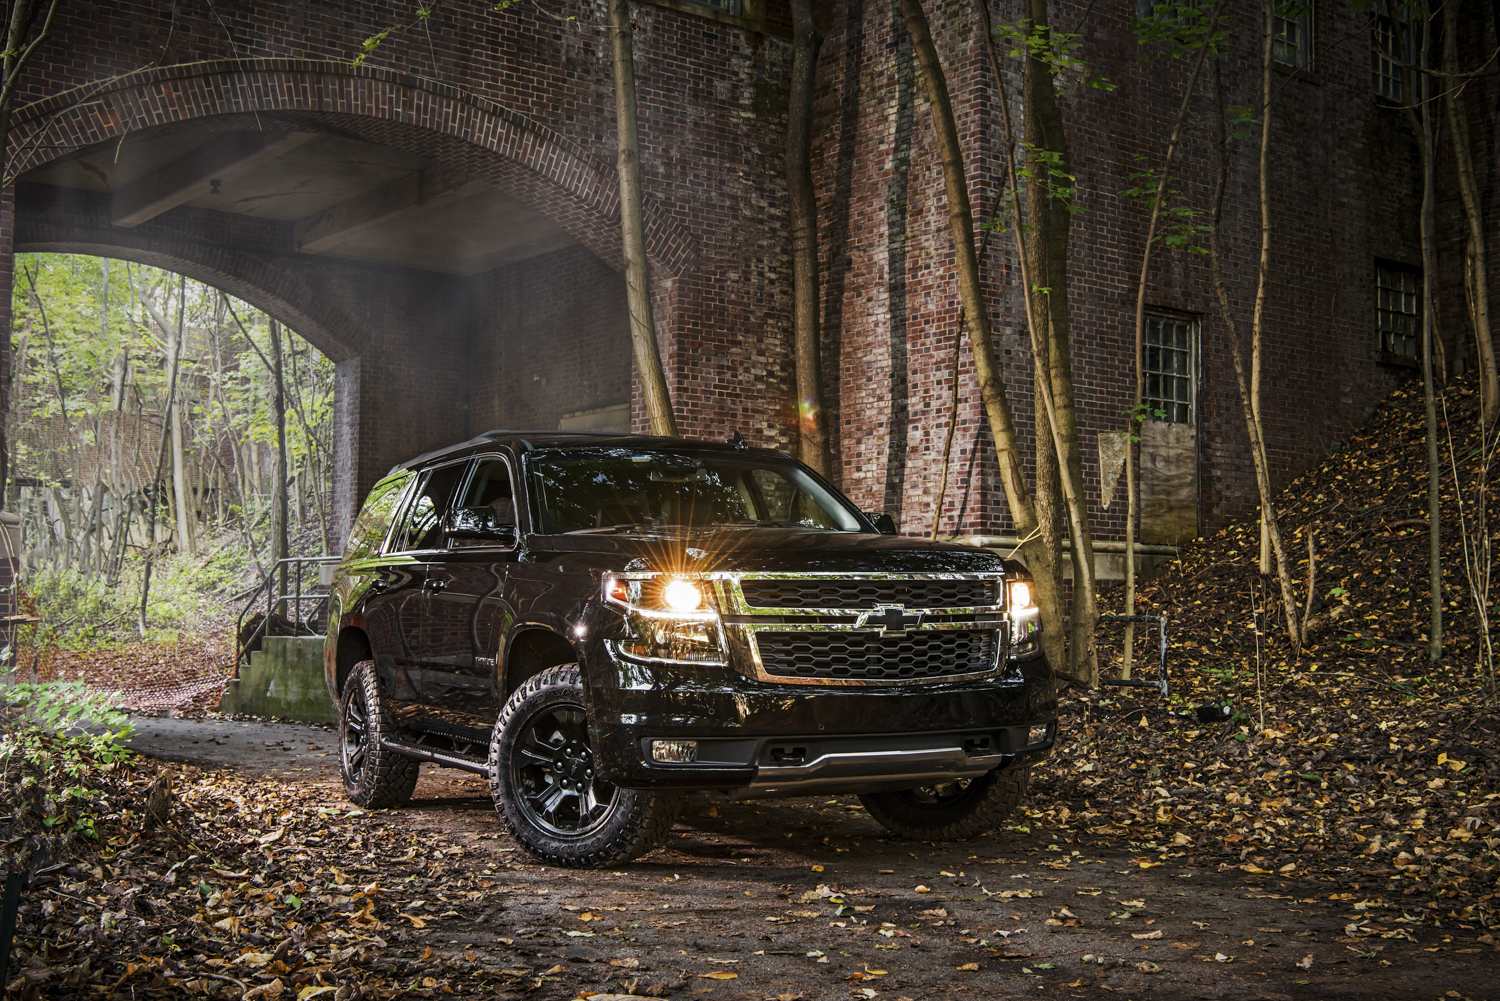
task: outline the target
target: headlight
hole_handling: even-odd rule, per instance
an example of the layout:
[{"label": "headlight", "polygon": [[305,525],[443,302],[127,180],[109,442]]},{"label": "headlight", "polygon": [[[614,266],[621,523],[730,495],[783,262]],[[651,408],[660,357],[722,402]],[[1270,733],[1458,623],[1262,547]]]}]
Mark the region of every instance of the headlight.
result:
[{"label": "headlight", "polygon": [[1040,636],[1041,630],[1039,610],[1035,602],[1032,585],[1029,581],[1019,580],[1008,583],[1009,607],[1011,626],[1011,643],[1009,658],[1013,661],[1033,657],[1040,652]]},{"label": "headlight", "polygon": [[1029,608],[1034,607],[1031,585],[1026,581],[1015,581],[1010,584],[1010,604],[1012,611],[1018,611]]},{"label": "headlight", "polygon": [[687,612],[697,610],[703,603],[703,596],[699,588],[689,581],[681,578],[672,578],[662,590],[662,603],[668,609],[679,612]]},{"label": "headlight", "polygon": [[720,619],[717,612],[710,606],[700,585],[682,577],[665,577],[652,574],[633,574],[628,577],[605,578],[604,593],[607,601],[621,610],[624,616],[624,635],[613,644],[619,652],[634,659],[665,663],[726,664]]}]

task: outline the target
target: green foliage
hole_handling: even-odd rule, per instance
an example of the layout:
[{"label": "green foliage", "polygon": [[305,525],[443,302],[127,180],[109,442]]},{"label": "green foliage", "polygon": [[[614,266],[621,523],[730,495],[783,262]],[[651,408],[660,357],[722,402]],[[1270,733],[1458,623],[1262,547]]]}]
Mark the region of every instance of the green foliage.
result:
[{"label": "green foliage", "polygon": [[1153,49],[1141,56],[1147,61],[1154,61],[1165,55],[1174,59],[1195,56],[1207,38],[1209,44],[1209,56],[1218,56],[1227,38],[1227,32],[1217,15],[1219,8],[1218,0],[1175,2],[1167,0],[1152,4],[1150,15],[1134,20],[1132,28],[1140,45]]},{"label": "green foliage", "polygon": [[[1203,215],[1201,211],[1183,203],[1180,190],[1173,186],[1169,177],[1159,211],[1157,233],[1152,239],[1171,249],[1183,249],[1190,253],[1207,254],[1208,250],[1196,241],[1212,233],[1212,227],[1202,221]],[[1155,201],[1161,178],[1160,168],[1147,167],[1129,175],[1130,187],[1122,190],[1121,195],[1149,212]],[[1142,154],[1136,154],[1135,158],[1139,164],[1148,159]]]},{"label": "green foliage", "polygon": [[995,28],[995,39],[1010,46],[1007,54],[1013,58],[1033,58],[1045,64],[1055,79],[1070,71],[1078,71],[1085,86],[1104,91],[1114,91],[1116,86],[1103,77],[1088,77],[1087,62],[1078,55],[1082,45],[1081,36],[1075,33],[1060,32],[1025,18],[1013,25],[1001,24]]},{"label": "green foliage", "polygon": [[1129,429],[1116,430],[1116,434],[1128,437],[1131,442],[1138,442],[1142,439],[1132,431],[1135,425],[1153,419],[1161,420],[1167,416],[1165,410],[1157,408],[1152,408],[1143,403],[1120,412],[1130,422]]},{"label": "green foliage", "polygon": [[[13,765],[29,765],[45,774],[55,774],[76,780],[86,777],[96,767],[125,760],[133,753],[123,745],[134,732],[130,718],[117,708],[117,695],[88,691],[78,682],[54,682],[40,685],[17,685],[0,690],[0,765],[8,774]],[[74,784],[59,788],[65,799],[84,799],[88,793],[84,788]]]}]

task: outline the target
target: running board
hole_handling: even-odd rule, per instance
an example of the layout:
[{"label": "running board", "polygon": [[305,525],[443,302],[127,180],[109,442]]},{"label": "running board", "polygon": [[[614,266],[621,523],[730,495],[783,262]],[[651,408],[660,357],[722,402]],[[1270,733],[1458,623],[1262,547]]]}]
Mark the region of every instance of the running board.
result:
[{"label": "running board", "polygon": [[488,776],[488,762],[450,752],[446,752],[391,738],[383,738],[379,741],[381,747],[420,761],[426,761],[462,770],[481,775]]}]

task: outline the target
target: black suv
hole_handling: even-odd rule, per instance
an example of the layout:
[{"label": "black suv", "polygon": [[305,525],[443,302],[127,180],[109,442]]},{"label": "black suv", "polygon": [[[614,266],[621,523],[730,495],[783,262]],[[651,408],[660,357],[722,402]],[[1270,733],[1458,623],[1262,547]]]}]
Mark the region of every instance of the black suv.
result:
[{"label": "black suv", "polygon": [[327,684],[340,707],[340,755],[346,794],[359,806],[387,808],[410,798],[422,760],[487,774],[497,810],[520,844],[540,860],[566,866],[608,866],[643,854],[666,836],[688,791],[709,790],[740,798],[857,792],[874,819],[900,835],[924,839],[962,838],[996,828],[1024,795],[1029,762],[1051,749],[1057,706],[1026,570],[987,551],[896,536],[888,517],[865,515],[818,475],[784,453],[745,446],[640,436],[496,431],[400,465],[371,489],[332,587],[324,661]]}]

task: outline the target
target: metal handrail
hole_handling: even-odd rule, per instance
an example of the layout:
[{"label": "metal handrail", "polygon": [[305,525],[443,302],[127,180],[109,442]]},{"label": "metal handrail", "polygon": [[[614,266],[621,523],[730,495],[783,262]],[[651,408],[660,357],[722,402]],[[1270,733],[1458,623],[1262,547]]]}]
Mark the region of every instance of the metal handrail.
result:
[{"label": "metal handrail", "polygon": [[1159,627],[1159,655],[1158,674],[1156,678],[1131,678],[1099,679],[1100,686],[1150,688],[1157,689],[1164,700],[1170,695],[1170,688],[1167,671],[1168,636],[1167,630],[1168,620],[1166,616],[1145,614],[1139,615],[1101,614],[1098,618],[1098,622],[1144,623],[1157,623]]},{"label": "metal handrail", "polygon": [[[303,580],[305,567],[339,563],[341,558],[334,556],[315,557],[292,557],[276,561],[263,580],[251,593],[236,620],[236,670],[244,666],[249,649],[268,635],[268,627],[279,611],[289,620],[295,635],[315,635],[309,625],[327,605],[327,593],[303,593]],[[258,605],[263,595],[265,600],[265,616],[249,636],[240,640],[246,619]],[[284,567],[288,582],[296,581],[293,593],[281,593],[277,581]],[[305,611],[307,602],[311,602],[311,611]],[[289,605],[291,616],[284,615]]]}]

